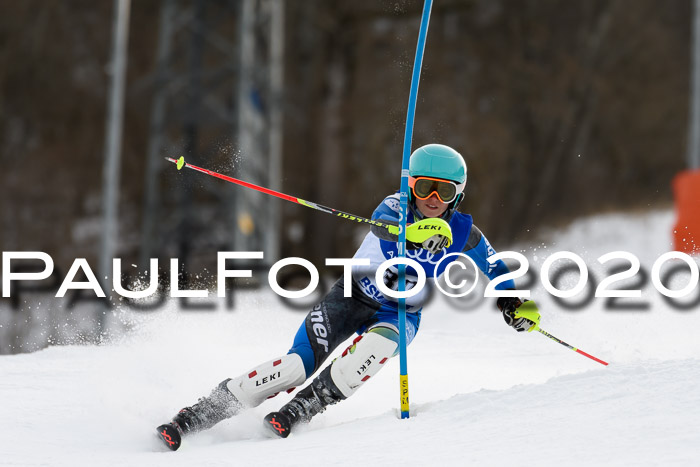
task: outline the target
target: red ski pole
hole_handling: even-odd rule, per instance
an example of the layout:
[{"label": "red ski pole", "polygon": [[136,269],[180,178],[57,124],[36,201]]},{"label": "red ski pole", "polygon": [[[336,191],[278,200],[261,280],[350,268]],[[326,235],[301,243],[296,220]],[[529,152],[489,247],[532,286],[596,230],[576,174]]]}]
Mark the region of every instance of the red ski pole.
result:
[{"label": "red ski pole", "polygon": [[539,327],[540,315],[537,306],[534,301],[526,300],[516,311],[514,317],[517,318],[523,318],[534,324],[528,329],[528,332],[537,331],[556,342],[572,350],[597,362],[607,366],[608,363],[581,350],[576,348],[556,337],[550,334]]},{"label": "red ski pole", "polygon": [[176,164],[178,171],[185,167],[203,173],[207,175],[263,193],[317,210],[346,219],[361,223],[371,224],[382,228],[393,234],[398,235],[399,231],[399,227],[388,223],[370,219],[344,212],[282,193],[238,179],[184,162],[184,157],[180,157],[178,160],[168,157],[164,158],[169,161]]},{"label": "red ski pole", "polygon": [[557,342],[570,349],[591,359],[597,362],[607,366],[608,363],[583,351],[579,349],[574,347],[558,338],[550,334],[537,326],[534,330],[535,330],[556,342]]}]

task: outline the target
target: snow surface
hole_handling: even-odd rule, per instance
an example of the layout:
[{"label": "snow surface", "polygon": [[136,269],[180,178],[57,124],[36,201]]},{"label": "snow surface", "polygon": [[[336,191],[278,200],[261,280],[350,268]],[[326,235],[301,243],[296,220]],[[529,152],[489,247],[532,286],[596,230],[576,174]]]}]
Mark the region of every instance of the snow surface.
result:
[{"label": "snow surface", "polygon": [[[398,419],[398,357],[350,399],[330,408],[287,439],[269,439],[262,430],[262,417],[291,398],[286,393],[189,439],[178,452],[163,452],[156,443],[153,428],[208,392],[220,381],[286,352],[305,312],[287,310],[269,293],[239,294],[235,311],[192,312],[179,310],[175,301],[158,312],[128,314],[135,331],[109,346],[56,346],[35,353],[0,357],[0,465],[122,465],[126,466],[233,465],[377,465],[381,464],[434,465],[444,461],[464,465],[700,465],[700,319],[697,307],[683,311],[670,307],[648,283],[637,301],[650,303],[647,311],[607,310],[603,298],[578,311],[566,310],[538,287],[532,289],[543,315],[542,328],[581,349],[610,362],[610,367],[602,366],[538,334],[517,334],[504,324],[491,299],[474,301],[466,310],[439,296],[425,309],[420,331],[408,353],[411,406],[411,419]],[[537,244],[513,247],[527,254],[535,271],[553,251],[569,250],[581,255],[599,279],[606,275],[602,266],[593,266],[600,255],[622,249],[637,254],[647,272],[662,253],[671,250],[672,213],[663,211],[640,215],[608,215],[583,220]],[[683,286],[683,276],[674,281],[676,289]]]}]

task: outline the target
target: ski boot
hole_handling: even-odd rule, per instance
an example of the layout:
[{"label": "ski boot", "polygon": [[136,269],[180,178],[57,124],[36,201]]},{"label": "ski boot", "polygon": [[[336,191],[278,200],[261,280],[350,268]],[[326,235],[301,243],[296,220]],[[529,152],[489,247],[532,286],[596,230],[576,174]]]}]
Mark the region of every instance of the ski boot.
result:
[{"label": "ski boot", "polygon": [[281,408],[278,412],[272,412],[264,417],[264,425],[268,431],[278,437],[285,438],[289,435],[293,427],[300,423],[308,423],[316,415],[324,411],[326,407],[346,398],[331,380],[330,373],[330,367],[328,367],[308,386],[297,393],[295,397]]},{"label": "ski boot", "polygon": [[229,378],[218,385],[212,392],[209,397],[200,398],[193,406],[184,408],[169,422],[157,428],[157,435],[167,448],[173,451],[177,450],[181,444],[182,437],[188,434],[208,429],[221,421],[234,415],[242,408],[241,403],[232,395],[227,386]]}]

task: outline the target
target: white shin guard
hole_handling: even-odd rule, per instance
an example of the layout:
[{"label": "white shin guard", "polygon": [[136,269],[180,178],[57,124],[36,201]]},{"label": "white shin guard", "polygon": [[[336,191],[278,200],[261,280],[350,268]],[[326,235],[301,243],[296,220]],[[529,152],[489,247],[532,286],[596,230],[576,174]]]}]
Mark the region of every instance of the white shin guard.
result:
[{"label": "white shin guard", "polygon": [[292,353],[257,366],[248,372],[236,378],[229,380],[227,384],[228,389],[244,407],[249,408],[258,406],[266,399],[273,396],[282,391],[292,389],[306,380],[306,374],[302,360],[299,355]]},{"label": "white shin guard", "polygon": [[393,340],[383,336],[376,332],[370,331],[355,339],[352,346],[343,352],[342,356],[333,361],[330,372],[333,382],[346,398],[351,396],[362,384],[376,374],[393,355],[397,348],[397,343]]}]

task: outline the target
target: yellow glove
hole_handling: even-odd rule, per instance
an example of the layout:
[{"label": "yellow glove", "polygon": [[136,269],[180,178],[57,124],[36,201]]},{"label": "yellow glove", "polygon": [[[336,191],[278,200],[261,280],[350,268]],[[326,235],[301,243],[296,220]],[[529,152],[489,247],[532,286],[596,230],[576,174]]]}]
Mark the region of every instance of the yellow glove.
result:
[{"label": "yellow glove", "polygon": [[426,218],[408,226],[406,232],[407,249],[426,249],[432,254],[437,254],[444,248],[449,247],[452,243],[452,233],[449,224],[444,220],[440,218]]}]

